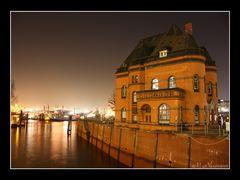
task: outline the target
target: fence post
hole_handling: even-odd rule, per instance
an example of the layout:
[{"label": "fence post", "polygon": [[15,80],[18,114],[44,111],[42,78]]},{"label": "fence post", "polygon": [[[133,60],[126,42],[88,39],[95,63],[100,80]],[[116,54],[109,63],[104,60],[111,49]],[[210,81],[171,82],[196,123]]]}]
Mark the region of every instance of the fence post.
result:
[{"label": "fence post", "polygon": [[191,166],[191,136],[189,136],[188,139],[188,168],[192,167]]}]

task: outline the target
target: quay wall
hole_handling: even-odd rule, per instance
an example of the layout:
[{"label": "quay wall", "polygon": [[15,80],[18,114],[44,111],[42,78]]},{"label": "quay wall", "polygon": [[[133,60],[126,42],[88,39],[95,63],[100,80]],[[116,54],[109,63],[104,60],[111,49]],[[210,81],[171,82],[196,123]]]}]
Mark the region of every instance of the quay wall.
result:
[{"label": "quay wall", "polygon": [[78,121],[77,130],[78,135],[101,150],[108,155],[129,167],[140,168],[167,168],[171,167],[176,168],[229,168],[229,140],[227,137],[219,136],[192,136],[187,134],[153,131],[146,131],[138,129],[106,124],[101,124],[93,122],[87,122],[87,129],[82,120]]}]

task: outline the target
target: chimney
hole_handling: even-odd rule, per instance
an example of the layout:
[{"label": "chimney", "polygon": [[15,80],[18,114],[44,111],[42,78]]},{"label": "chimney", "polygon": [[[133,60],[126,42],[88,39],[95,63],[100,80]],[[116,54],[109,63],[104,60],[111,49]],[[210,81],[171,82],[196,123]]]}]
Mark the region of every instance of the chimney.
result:
[{"label": "chimney", "polygon": [[184,28],[185,32],[192,35],[192,22],[189,21],[184,24]]}]

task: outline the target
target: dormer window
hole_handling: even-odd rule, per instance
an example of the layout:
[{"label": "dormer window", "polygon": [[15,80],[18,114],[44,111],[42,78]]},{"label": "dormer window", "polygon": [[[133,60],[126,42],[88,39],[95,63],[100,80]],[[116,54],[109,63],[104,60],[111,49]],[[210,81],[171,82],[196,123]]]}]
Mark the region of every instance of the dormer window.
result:
[{"label": "dormer window", "polygon": [[165,57],[167,57],[167,50],[161,50],[163,51],[159,51],[159,56],[160,58]]}]

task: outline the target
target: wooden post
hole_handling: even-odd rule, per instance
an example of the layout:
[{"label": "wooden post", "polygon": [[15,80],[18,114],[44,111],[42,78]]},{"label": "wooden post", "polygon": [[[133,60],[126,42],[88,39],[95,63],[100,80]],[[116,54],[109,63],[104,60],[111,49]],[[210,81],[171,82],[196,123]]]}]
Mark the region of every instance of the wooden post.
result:
[{"label": "wooden post", "polygon": [[93,141],[95,130],[94,126],[95,128],[95,124],[94,122],[92,126],[93,126],[92,134],[91,141],[92,145],[93,143]]},{"label": "wooden post", "polygon": [[26,119],[26,126],[28,123],[28,114],[27,112]]},{"label": "wooden post", "polygon": [[83,127],[81,123],[80,134],[81,139],[82,137],[82,131]]},{"label": "wooden post", "polygon": [[98,136],[99,125],[99,123],[97,129],[96,141],[96,145],[95,145],[97,148]]},{"label": "wooden post", "polygon": [[154,168],[156,168],[157,162],[158,146],[158,132],[156,132],[157,137],[156,141],[155,150],[155,155]]},{"label": "wooden post", "polygon": [[119,164],[120,151],[121,141],[122,128],[120,128],[119,140],[118,149],[118,160],[117,158]]},{"label": "wooden post", "polygon": [[188,139],[188,168],[192,167],[191,166],[191,136],[189,136]]},{"label": "wooden post", "polygon": [[110,155],[110,151],[112,139],[112,135],[113,131],[112,133],[113,126],[111,126],[110,137],[110,141],[109,146],[108,155]]},{"label": "wooden post", "polygon": [[135,133],[134,131],[134,142],[133,147],[132,160],[132,169],[134,166],[134,157],[135,153],[136,141],[136,129],[134,129]]},{"label": "wooden post", "polygon": [[21,109],[20,116],[19,120],[20,118],[20,122],[19,126],[21,126],[23,117],[23,113]]},{"label": "wooden post", "polygon": [[221,136],[221,129],[219,124],[219,136]]},{"label": "wooden post", "polygon": [[103,142],[105,128],[105,124],[103,127],[102,142],[101,149],[103,152],[103,144],[104,140]]},{"label": "wooden post", "polygon": [[71,115],[69,116],[68,125],[67,134],[70,135],[71,135],[72,123],[72,116]]}]

